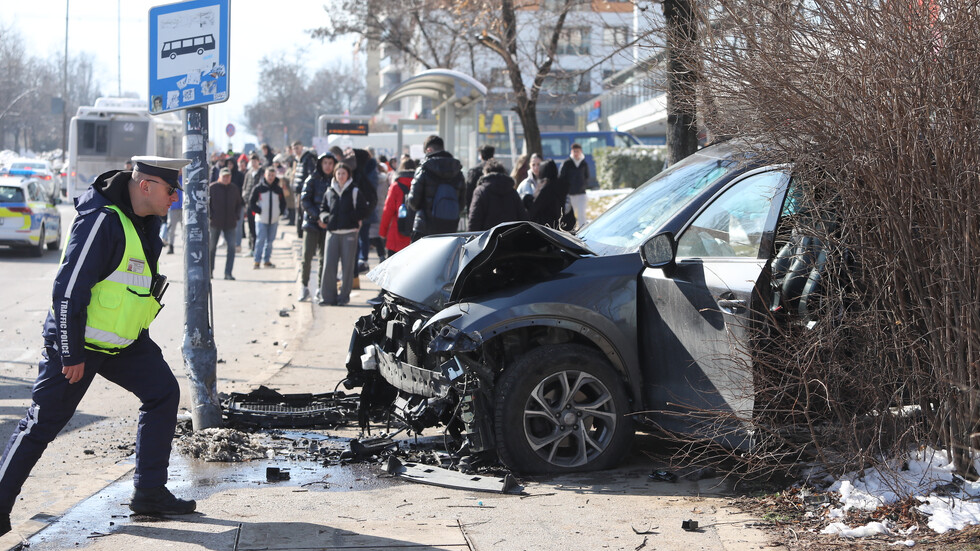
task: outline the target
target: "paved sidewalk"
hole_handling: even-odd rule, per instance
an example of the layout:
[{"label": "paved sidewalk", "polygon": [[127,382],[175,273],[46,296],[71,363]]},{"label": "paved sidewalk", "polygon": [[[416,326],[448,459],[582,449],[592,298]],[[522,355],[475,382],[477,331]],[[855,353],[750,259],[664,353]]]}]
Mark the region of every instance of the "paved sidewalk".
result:
[{"label": "paved sidewalk", "polygon": [[[192,461],[174,453],[170,486],[177,495],[198,499],[198,513],[181,517],[130,516],[127,505],[132,489],[131,458],[118,464],[112,474],[116,479],[70,509],[20,523],[16,529],[29,537],[30,550],[77,549],[103,550],[134,549],[284,550],[288,549],[539,550],[651,549],[684,551],[757,549],[768,545],[764,532],[744,526],[752,520],[729,505],[726,489],[716,480],[670,484],[648,479],[653,462],[639,453],[622,468],[599,473],[523,480],[525,496],[480,493],[413,484],[390,478],[373,465],[332,466],[280,458],[230,464]],[[215,318],[221,392],[247,391],[262,383],[286,393],[332,391],[345,374],[344,364],[354,320],[368,311],[366,301],[378,291],[365,277],[347,307],[320,307],[310,302],[296,303],[299,241],[288,237],[276,243],[275,269],[252,270],[251,259],[238,257],[234,281],[214,281]],[[265,467],[289,467],[292,480],[266,483]],[[695,533],[681,530],[682,520],[697,519],[703,528]],[[0,540],[0,548],[10,548],[18,542],[13,533]],[[354,437],[353,428],[328,432],[331,437]],[[265,312],[254,311],[260,301]]]}]

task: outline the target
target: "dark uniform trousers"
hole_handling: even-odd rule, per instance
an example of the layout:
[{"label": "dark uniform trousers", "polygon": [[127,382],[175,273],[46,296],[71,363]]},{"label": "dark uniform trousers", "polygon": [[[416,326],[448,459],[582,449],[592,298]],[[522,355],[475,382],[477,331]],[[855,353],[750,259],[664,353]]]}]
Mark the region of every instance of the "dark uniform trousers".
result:
[{"label": "dark uniform trousers", "polygon": [[165,485],[179,399],[179,386],[160,349],[144,330],[136,341],[117,355],[87,351],[83,379],[70,385],[62,372],[63,365],[57,349],[47,342],[32,395],[33,402],[12,436],[0,461],[0,512],[9,513],[25,481],[46,447],[70,420],[83,396],[97,373],[137,396],[141,402],[136,442],[136,460],[134,486],[138,488],[152,488]]}]

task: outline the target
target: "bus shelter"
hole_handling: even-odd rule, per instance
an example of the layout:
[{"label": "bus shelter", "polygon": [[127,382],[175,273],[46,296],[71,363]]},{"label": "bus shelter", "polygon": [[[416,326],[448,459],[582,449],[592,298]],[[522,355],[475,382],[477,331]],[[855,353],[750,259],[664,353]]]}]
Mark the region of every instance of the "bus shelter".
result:
[{"label": "bus shelter", "polygon": [[449,69],[431,69],[419,73],[403,82],[386,94],[379,102],[378,111],[388,104],[410,97],[422,97],[431,99],[434,104],[433,113],[436,121],[401,119],[398,124],[398,151],[403,151],[403,132],[406,126],[434,123],[438,129],[437,133],[443,138],[447,150],[466,166],[475,159],[477,149],[478,129],[478,103],[485,98],[487,92],[486,87],[469,75]]}]

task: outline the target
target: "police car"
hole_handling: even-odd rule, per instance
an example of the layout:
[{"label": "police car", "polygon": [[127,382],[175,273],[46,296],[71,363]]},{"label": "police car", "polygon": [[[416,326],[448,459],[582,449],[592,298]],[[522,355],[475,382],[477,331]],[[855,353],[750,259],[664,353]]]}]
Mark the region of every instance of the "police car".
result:
[{"label": "police car", "polygon": [[13,176],[32,177],[37,178],[45,193],[50,195],[58,191],[58,187],[55,174],[50,162],[42,159],[14,159],[6,170],[5,174]]},{"label": "police car", "polygon": [[0,245],[10,246],[26,250],[33,256],[42,256],[45,247],[53,252],[60,249],[62,231],[60,214],[50,196],[37,178],[16,176],[0,176]]}]

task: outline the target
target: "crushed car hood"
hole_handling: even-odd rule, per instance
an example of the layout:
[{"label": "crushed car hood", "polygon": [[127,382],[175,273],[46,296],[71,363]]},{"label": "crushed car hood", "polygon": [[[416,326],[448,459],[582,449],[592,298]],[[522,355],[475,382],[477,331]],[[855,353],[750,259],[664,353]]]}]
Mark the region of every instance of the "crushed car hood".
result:
[{"label": "crushed car hood", "polygon": [[594,255],[582,241],[567,233],[559,232],[532,222],[512,222],[499,225],[485,232],[438,235],[425,238],[413,243],[369,272],[366,276],[386,291],[435,311],[440,310],[450,303],[510,287],[544,280],[552,277],[579,258]]}]

